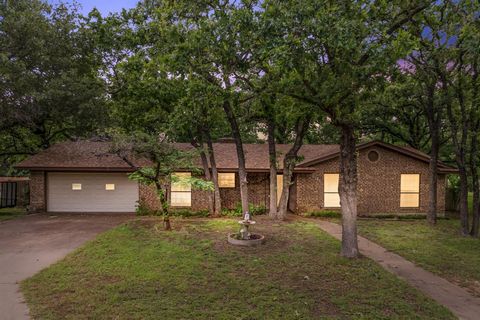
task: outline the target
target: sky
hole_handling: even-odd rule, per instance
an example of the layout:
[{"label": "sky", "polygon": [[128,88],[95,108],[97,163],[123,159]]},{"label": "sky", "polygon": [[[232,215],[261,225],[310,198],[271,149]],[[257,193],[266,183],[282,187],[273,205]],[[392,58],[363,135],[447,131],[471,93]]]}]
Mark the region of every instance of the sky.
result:
[{"label": "sky", "polygon": [[[80,4],[82,8],[81,12],[86,15],[95,7],[103,14],[101,15],[106,15],[112,12],[120,12],[124,8],[133,8],[139,0],[76,0],[76,2]],[[47,0],[48,2],[53,4],[61,2],[72,2],[72,0]]]}]

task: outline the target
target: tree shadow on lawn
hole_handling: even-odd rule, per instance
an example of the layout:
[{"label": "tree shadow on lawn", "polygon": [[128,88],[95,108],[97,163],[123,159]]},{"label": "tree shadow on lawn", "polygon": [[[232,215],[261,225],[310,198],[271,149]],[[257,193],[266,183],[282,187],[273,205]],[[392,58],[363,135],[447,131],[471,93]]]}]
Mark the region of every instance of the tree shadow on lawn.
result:
[{"label": "tree shadow on lawn", "polygon": [[369,259],[348,260],[339,256],[339,242],[323,232],[314,224],[302,222],[275,222],[263,217],[254,217],[258,221],[253,231],[267,235],[266,245],[250,248],[230,246],[227,242],[227,234],[238,231],[239,225],[235,219],[174,219],[172,232],[162,231],[160,219],[139,219],[103,234],[63,260],[22,283],[22,288],[34,317],[45,319],[63,318],[166,319],[307,319],[330,318],[392,318],[451,319],[452,314],[384,270]]}]

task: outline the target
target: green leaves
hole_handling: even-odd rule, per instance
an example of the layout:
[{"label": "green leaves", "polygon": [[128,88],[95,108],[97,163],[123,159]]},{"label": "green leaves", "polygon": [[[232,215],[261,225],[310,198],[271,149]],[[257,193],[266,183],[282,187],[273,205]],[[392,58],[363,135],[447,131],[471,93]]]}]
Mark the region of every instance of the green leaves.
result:
[{"label": "green leaves", "polygon": [[5,158],[7,163],[17,160],[16,155],[34,153],[58,141],[75,137],[89,135],[104,127],[106,116],[104,98],[104,81],[96,74],[100,66],[100,59],[96,54],[88,31],[75,5],[51,5],[39,0],[28,1],[27,0],[1,2],[0,8],[0,138],[3,142],[0,146],[0,162]]}]

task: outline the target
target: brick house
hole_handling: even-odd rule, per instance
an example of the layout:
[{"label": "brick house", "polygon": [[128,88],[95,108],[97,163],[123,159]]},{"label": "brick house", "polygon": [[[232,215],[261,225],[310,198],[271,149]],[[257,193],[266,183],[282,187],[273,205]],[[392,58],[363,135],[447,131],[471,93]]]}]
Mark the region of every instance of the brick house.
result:
[{"label": "brick house", "polygon": [[[109,153],[109,142],[87,141],[77,141],[57,144],[19,163],[17,168],[30,170],[30,207],[33,212],[133,212],[138,203],[154,208],[158,206],[153,190],[128,179],[127,174],[133,170],[117,155]],[[425,213],[428,205],[428,178],[429,156],[413,148],[396,146],[376,141],[358,145],[358,211],[360,215],[391,213]],[[339,145],[304,145],[299,152],[302,160],[295,167],[289,209],[298,213],[328,209],[338,210],[340,206],[338,193],[339,167]],[[268,144],[245,144],[246,165],[248,174],[249,202],[268,207],[269,199],[269,169]],[[234,143],[215,143],[214,150],[218,167],[223,207],[234,208],[240,201],[237,158]],[[188,208],[195,211],[209,208],[205,192],[174,184],[168,192],[172,208]],[[438,212],[443,214],[445,207],[446,175],[458,171],[454,168],[438,162]],[[289,145],[278,145],[280,172],[283,155],[289,150]],[[191,149],[191,145],[178,143],[177,147],[181,149]],[[281,182],[283,176],[279,175],[276,180]],[[177,175],[190,175],[187,171]]]}]

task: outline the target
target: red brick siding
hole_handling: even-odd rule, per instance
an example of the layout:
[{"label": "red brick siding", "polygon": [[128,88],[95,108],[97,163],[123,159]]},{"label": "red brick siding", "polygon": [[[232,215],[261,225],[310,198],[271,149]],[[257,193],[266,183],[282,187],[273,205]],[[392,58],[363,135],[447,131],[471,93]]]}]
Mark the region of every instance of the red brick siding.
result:
[{"label": "red brick siding", "polygon": [[[425,213],[428,206],[428,163],[379,147],[375,146],[359,152],[358,163],[358,214],[393,213]],[[323,173],[339,173],[338,159],[333,159],[314,166],[318,170],[311,174],[297,174],[294,186],[292,188],[292,201],[290,209],[300,213],[308,211],[325,209],[323,205]],[[400,177],[401,173],[420,173],[420,208],[400,208]],[[249,199],[250,203],[267,207],[269,202],[269,178],[268,173],[248,173]],[[30,212],[46,211],[46,176],[44,171],[32,171],[30,178]],[[235,188],[221,188],[222,207],[234,209],[240,201],[240,195],[239,182],[237,173]],[[159,209],[159,204],[153,187],[139,186],[139,202],[154,209]],[[208,209],[208,199],[206,191],[192,190],[192,210],[203,210]],[[443,213],[445,209],[445,192],[446,182],[445,175],[439,175],[438,188],[438,212]],[[368,160],[367,155],[374,148],[379,154],[379,160],[373,163]]]},{"label": "red brick siding", "polygon": [[160,202],[156,194],[155,187],[153,186],[147,186],[140,184],[139,185],[139,205],[150,209],[151,210],[159,210],[161,206],[160,207]]},{"label": "red brick siding", "polygon": [[[361,215],[381,213],[426,213],[428,206],[428,163],[379,147],[373,147],[360,151],[358,158],[358,213]],[[325,209],[323,205],[323,174],[339,172],[338,159],[333,159],[316,166],[317,170],[314,174],[298,174],[297,183],[297,210],[301,212]],[[400,208],[400,174],[415,173],[420,174],[420,206],[416,208]],[[445,207],[445,175],[440,175],[438,183],[438,213],[443,214]],[[368,152],[373,149],[379,153],[379,160],[372,163],[367,157]]]},{"label": "red brick siding", "polygon": [[44,171],[32,171],[30,174],[30,197],[29,212],[35,213],[38,212],[46,212],[46,175]]},{"label": "red brick siding", "polygon": [[[253,204],[267,206],[269,199],[269,175],[266,173],[248,173],[249,198],[249,202]],[[233,209],[241,202],[238,175],[236,173],[235,188],[220,188],[220,192],[222,200],[222,207],[224,208]],[[196,190],[192,190],[192,203],[191,210],[195,211],[204,210],[208,210],[208,200],[207,191]],[[140,193],[139,198],[142,203],[151,208],[158,208],[159,204],[152,187],[141,186],[139,191]]]}]

